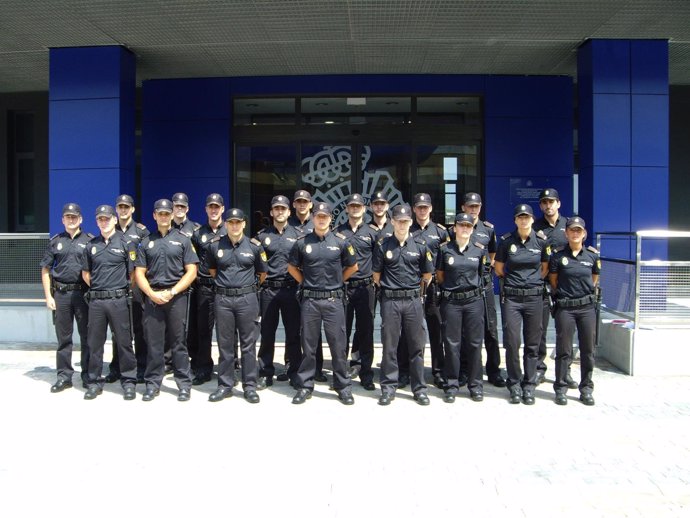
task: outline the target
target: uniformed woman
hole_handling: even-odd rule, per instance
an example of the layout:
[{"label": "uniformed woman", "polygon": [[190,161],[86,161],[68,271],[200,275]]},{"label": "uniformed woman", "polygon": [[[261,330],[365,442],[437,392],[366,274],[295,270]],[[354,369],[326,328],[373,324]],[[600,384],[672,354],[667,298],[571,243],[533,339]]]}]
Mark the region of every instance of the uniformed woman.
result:
[{"label": "uniformed woman", "polygon": [[466,357],[468,372],[468,386],[472,401],[483,401],[483,391],[481,365],[481,346],[484,336],[484,307],[481,282],[484,266],[489,260],[484,245],[470,241],[474,228],[473,216],[460,212],[455,219],[455,239],[440,246],[437,258],[436,278],[441,288],[441,299],[442,333],[444,346],[446,385],[444,399],[446,403],[453,403],[459,389],[460,357],[461,344]]},{"label": "uniformed woman", "polygon": [[572,353],[573,333],[577,328],[580,353],[581,380],[579,385],[580,401],[589,406],[594,405],[592,375],[594,364],[594,347],[596,324],[595,291],[600,271],[600,261],[598,251],[592,247],[584,248],[584,242],[587,236],[583,219],[577,216],[568,219],[566,225],[566,235],[568,242],[566,246],[554,252],[550,260],[549,269],[549,282],[555,295],[556,357],[556,378],[554,383],[555,401],[557,405],[567,405],[566,393],[568,388],[567,375]]},{"label": "uniformed woman", "polygon": [[[510,403],[519,404],[521,400],[526,405],[534,405],[534,390],[536,386],[538,351],[542,327],[543,295],[543,282],[548,270],[549,250],[545,236],[541,232],[535,233],[532,227],[534,220],[532,207],[526,204],[519,204],[514,210],[516,230],[503,235],[495,260],[495,272],[501,280],[501,305],[504,346],[506,350],[506,363],[508,374],[507,384],[510,395]],[[524,377],[521,370],[519,356],[521,326],[523,327],[524,347],[523,359]]]}]

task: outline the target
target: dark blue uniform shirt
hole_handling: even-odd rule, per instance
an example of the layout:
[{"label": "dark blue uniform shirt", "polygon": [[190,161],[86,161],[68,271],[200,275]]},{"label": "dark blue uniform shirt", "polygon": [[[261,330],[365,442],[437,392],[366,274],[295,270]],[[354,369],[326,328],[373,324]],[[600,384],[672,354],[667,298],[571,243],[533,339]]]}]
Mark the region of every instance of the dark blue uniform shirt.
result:
[{"label": "dark blue uniform shirt", "polygon": [[450,240],[448,232],[443,225],[430,221],[423,229],[415,220],[410,228],[410,234],[425,241],[426,245],[432,253],[432,257],[434,264],[441,244]]},{"label": "dark blue uniform shirt", "polygon": [[558,274],[556,297],[559,298],[578,299],[594,293],[594,286],[592,280],[592,274],[600,274],[601,266],[598,252],[593,248],[583,248],[576,257],[569,245],[562,249],[558,249],[552,254],[549,264],[549,273]]},{"label": "dark blue uniform shirt", "polygon": [[470,241],[464,249],[460,250],[457,241],[451,241],[440,246],[436,269],[444,273],[444,282],[442,286],[443,290],[461,292],[481,287],[481,276],[484,270],[484,265],[489,260],[485,249],[481,243],[474,243]]},{"label": "dark blue uniform shirt", "polygon": [[134,220],[130,220],[130,222],[124,229],[119,226],[119,222],[116,226],[116,230],[124,234],[125,240],[134,243],[138,247],[144,237],[147,237],[150,233],[146,226],[140,223],[135,222]]},{"label": "dark blue uniform shirt", "polygon": [[178,229],[171,229],[164,237],[156,230],[147,237],[143,239],[138,252],[135,264],[136,267],[143,267],[147,269],[146,276],[151,286],[169,287],[175,285],[184,275],[186,265],[198,263],[198,257],[194,250],[190,239]]},{"label": "dark blue uniform shirt", "polygon": [[287,271],[288,260],[291,251],[298,239],[304,235],[298,228],[288,225],[284,228],[282,233],[277,230],[275,226],[271,225],[257,234],[256,238],[261,244],[268,258],[267,271],[267,280],[278,282],[295,281]]},{"label": "dark blue uniform shirt", "polygon": [[363,223],[353,230],[349,222],[345,222],[337,228],[337,232],[345,236],[349,244],[353,245],[356,255],[356,261],[358,265],[358,271],[349,279],[356,280],[371,277],[372,273],[372,261],[373,253],[376,243],[377,231],[375,225]]},{"label": "dark blue uniform shirt", "polygon": [[215,231],[206,223],[195,230],[191,239],[193,245],[199,259],[199,265],[198,276],[209,278],[208,263],[206,256],[212,240],[216,237],[221,237],[227,234],[225,227],[222,223]]},{"label": "dark blue uniform shirt", "polygon": [[548,244],[552,250],[565,247],[568,243],[565,231],[567,218],[560,216],[556,222],[555,226],[551,226],[544,216],[533,223],[533,229],[536,233],[541,230],[546,237]]},{"label": "dark blue uniform shirt", "polygon": [[201,225],[192,221],[188,219],[185,219],[184,223],[178,224],[173,220],[171,224],[172,229],[176,229],[178,230],[189,239],[192,239],[194,232],[199,229]]},{"label": "dark blue uniform shirt", "polygon": [[504,264],[504,286],[517,289],[529,289],[543,286],[544,282],[541,276],[541,262],[548,262],[550,251],[545,238],[538,236],[533,229],[523,244],[516,228],[514,232],[502,235],[495,260]]},{"label": "dark blue uniform shirt", "polygon": [[311,215],[309,215],[308,219],[302,224],[297,216],[293,214],[289,217],[287,221],[288,225],[292,226],[299,230],[304,234],[308,233],[313,232],[314,226],[313,228],[313,223]]},{"label": "dark blue uniform shirt", "polygon": [[133,261],[136,256],[136,244],[125,240],[125,236],[121,232],[115,231],[107,243],[102,235],[95,236],[87,245],[85,253],[83,254],[82,269],[91,273],[91,289],[105,291],[123,289],[129,285],[129,275],[133,268]]},{"label": "dark blue uniform shirt", "polygon": [[251,239],[244,236],[235,244],[225,235],[211,244],[207,253],[208,267],[217,271],[215,279],[216,286],[224,288],[242,288],[256,284],[256,275],[266,271],[267,265],[267,260],[265,252],[257,240]]},{"label": "dark blue uniform shirt", "polygon": [[43,257],[40,263],[41,267],[50,268],[52,277],[56,281],[65,284],[72,284],[83,283],[81,274],[82,270],[82,256],[86,248],[87,243],[94,237],[92,234],[83,232],[79,230],[73,239],[66,231],[52,237],[49,242]]},{"label": "dark blue uniform shirt", "polygon": [[373,255],[373,271],[381,274],[380,283],[381,288],[396,290],[406,290],[419,288],[423,273],[432,273],[434,268],[434,262],[432,254],[423,240],[410,235],[402,246],[394,235],[378,241]]},{"label": "dark blue uniform shirt", "polygon": [[356,256],[353,247],[347,243],[344,237],[339,237],[329,230],[323,238],[312,232],[299,239],[292,248],[289,260],[289,264],[300,268],[304,277],[303,288],[311,290],[336,290],[343,287],[343,269],[356,264]]}]

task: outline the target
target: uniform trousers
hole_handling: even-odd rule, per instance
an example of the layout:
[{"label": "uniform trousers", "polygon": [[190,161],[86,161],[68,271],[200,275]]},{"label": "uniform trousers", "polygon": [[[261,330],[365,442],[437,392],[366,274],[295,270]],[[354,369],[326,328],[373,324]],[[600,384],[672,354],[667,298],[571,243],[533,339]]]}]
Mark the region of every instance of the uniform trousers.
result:
[{"label": "uniform trousers", "polygon": [[542,316],[542,331],[539,344],[538,355],[537,370],[543,374],[548,369],[545,363],[545,359],[547,354],[547,344],[546,346],[548,328],[550,317],[550,302],[548,297],[543,297]]},{"label": "uniform trousers", "polygon": [[467,370],[468,381],[467,385],[471,392],[482,392],[483,388],[481,369],[481,347],[484,336],[484,303],[481,295],[470,299],[459,300],[445,299],[441,301],[442,329],[445,357],[445,373],[447,380],[447,393],[456,394],[459,390],[459,384],[458,375],[460,371],[461,353],[465,360],[464,366]]},{"label": "uniform trousers", "polygon": [[287,374],[292,382],[299,367],[302,354],[300,343],[300,316],[299,305],[296,298],[297,286],[288,286],[284,287],[263,287],[260,292],[261,320],[261,339],[258,354],[259,374],[268,378],[275,376],[275,368],[274,364],[276,331],[281,315],[285,333],[285,351],[284,360],[287,366]]},{"label": "uniform trousers", "polygon": [[397,358],[398,348],[401,332],[405,333],[405,340],[409,357],[409,370],[411,378],[411,388],[414,394],[425,393],[427,387],[424,381],[424,350],[426,338],[426,332],[424,318],[424,309],[421,298],[387,298],[384,293],[382,298],[381,307],[382,327],[381,332],[383,348],[380,376],[380,382],[383,394],[394,394],[397,388],[399,375]]},{"label": "uniform trousers", "polygon": [[[486,374],[489,379],[495,378],[500,375],[500,352],[497,325],[497,317],[495,301],[494,288],[492,276],[484,276],[484,292],[485,302],[482,303],[484,314],[484,346],[487,354],[486,365]],[[461,373],[469,378],[465,353],[466,349],[461,348]],[[480,370],[479,377],[483,376]]]},{"label": "uniform trousers", "polygon": [[580,307],[557,308],[555,316],[555,322],[557,338],[556,343],[556,378],[554,384],[554,392],[566,394],[568,386],[566,379],[572,359],[573,337],[574,332],[577,328],[580,355],[581,380],[578,388],[582,394],[592,393],[593,389],[592,375],[594,366],[594,347],[596,328],[596,316],[594,304],[588,304]]},{"label": "uniform trousers", "polygon": [[433,375],[442,375],[444,372],[444,363],[443,342],[441,330],[440,297],[438,294],[438,286],[434,280],[428,287],[425,302],[425,317],[428,333],[431,354],[432,372]]},{"label": "uniform trousers", "polygon": [[80,345],[81,378],[85,384],[88,380],[89,351],[88,340],[88,306],[84,298],[84,292],[80,290],[62,291],[56,290],[53,296],[55,301],[55,328],[58,345],[56,355],[56,363],[57,375],[59,379],[71,380],[74,373],[71,359],[73,347],[73,324],[76,319],[81,346]]},{"label": "uniform trousers", "polygon": [[[143,294],[139,288],[135,287],[133,291],[132,304],[132,321],[134,328],[134,346],[137,368],[137,378],[143,378],[146,368],[147,347],[144,336],[143,329]],[[112,360],[109,366],[109,372],[120,377],[119,358],[119,354],[115,343],[113,343]]]},{"label": "uniform trousers", "polygon": [[314,378],[317,367],[316,351],[320,340],[322,325],[324,330],[331,354],[334,379],[333,386],[339,393],[350,389],[351,385],[346,358],[346,343],[345,310],[343,300],[339,298],[316,299],[305,297],[301,305],[301,327],[302,359],[296,378],[299,387],[310,390],[314,389]]},{"label": "uniform trousers", "polygon": [[217,328],[219,353],[218,376],[218,387],[233,387],[234,383],[235,361],[235,338],[239,334],[239,347],[241,352],[242,384],[244,390],[251,389],[256,389],[257,373],[256,342],[259,330],[259,304],[257,294],[253,292],[236,296],[215,294],[215,312],[218,322]]},{"label": "uniform trousers", "polygon": [[88,342],[90,350],[88,382],[89,386],[98,385],[102,387],[103,383],[101,377],[103,366],[103,357],[108,325],[110,325],[113,341],[118,351],[120,380],[123,387],[136,384],[136,361],[131,341],[128,302],[126,296],[117,298],[91,299],[89,304]]},{"label": "uniform trousers", "polygon": [[215,322],[215,294],[213,286],[198,284],[196,294],[196,307],[197,335],[196,348],[193,348],[194,342],[188,342],[189,351],[191,360],[191,367],[194,374],[198,376],[209,376],[213,373],[212,345],[213,330]]},{"label": "uniform trousers", "polygon": [[353,354],[356,344],[361,366],[359,375],[361,383],[369,383],[373,381],[373,373],[372,368],[374,351],[373,334],[374,329],[375,293],[373,283],[352,288],[348,287],[348,302],[346,312],[346,334],[348,341],[352,331],[353,319],[355,324],[355,330],[353,338]]},{"label": "uniform trousers", "polygon": [[159,389],[162,383],[164,372],[164,352],[167,343],[171,354],[171,360],[174,371],[174,376],[178,389],[191,389],[191,372],[189,358],[185,338],[185,319],[187,315],[188,293],[177,294],[169,303],[161,305],[156,304],[148,298],[144,305],[144,320],[146,341],[148,346],[147,368],[144,376],[147,388]]},{"label": "uniform trousers", "polygon": [[[502,316],[504,346],[506,350],[506,364],[508,376],[507,384],[509,388],[519,384],[524,389],[534,389],[536,382],[539,341],[542,329],[542,319],[543,299],[541,294],[532,296],[507,296],[501,306]],[[521,342],[521,329],[524,342],[523,364],[524,370],[524,378],[520,365],[519,351]]]}]

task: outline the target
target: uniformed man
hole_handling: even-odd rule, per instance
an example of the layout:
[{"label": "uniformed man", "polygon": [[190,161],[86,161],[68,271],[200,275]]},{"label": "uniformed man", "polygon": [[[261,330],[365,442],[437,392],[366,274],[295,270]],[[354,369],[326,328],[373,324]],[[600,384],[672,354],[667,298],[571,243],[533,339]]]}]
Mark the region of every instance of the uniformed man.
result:
[{"label": "uniformed man", "polygon": [[[443,344],[441,334],[440,295],[437,283],[433,277],[425,298],[425,317],[427,325],[430,345],[432,364],[432,372],[434,379],[434,385],[441,389],[445,388]],[[426,193],[417,193],[414,198],[414,207],[415,219],[410,229],[412,234],[424,240],[432,255],[434,265],[441,243],[449,241],[449,234],[443,225],[430,221],[433,208],[430,195]]]},{"label": "uniformed man", "polygon": [[427,387],[424,380],[424,350],[426,335],[423,315],[424,311],[422,296],[420,288],[425,288],[430,281],[434,267],[433,258],[423,239],[411,235],[412,212],[408,204],[394,206],[392,213],[394,235],[378,241],[373,258],[373,278],[381,293],[381,306],[383,355],[381,365],[380,379],[382,395],[379,399],[379,405],[389,405],[394,398],[398,383],[397,351],[401,330],[405,333],[409,358],[412,391],[416,402],[421,405],[428,405]]},{"label": "uniformed man", "polygon": [[393,227],[388,216],[389,202],[386,196],[382,191],[378,191],[370,198],[370,208],[372,212],[372,220],[371,224],[375,227],[378,233],[377,238],[379,239],[393,235]]},{"label": "uniformed man", "polygon": [[[189,205],[189,200],[187,194],[179,192],[174,194],[171,199],[173,204],[173,213],[172,228],[177,229],[184,235],[192,241],[194,233],[202,226],[198,223],[188,219]],[[197,311],[190,311],[188,316],[186,342],[187,349],[191,357],[196,357],[199,345],[198,340],[198,326]],[[189,288],[188,293],[190,308],[196,308],[198,305],[197,299],[198,287],[196,279]],[[165,372],[172,372],[172,352],[168,349],[166,344],[165,357]]]},{"label": "uniformed man", "polygon": [[83,232],[81,228],[82,218],[80,206],[75,203],[66,203],[62,210],[62,221],[65,231],[51,237],[41,262],[41,276],[47,308],[53,311],[53,319],[58,345],[56,355],[57,381],[51,388],[51,392],[57,393],[73,386],[72,379],[74,372],[71,361],[73,345],[73,325],[75,318],[81,343],[80,350],[81,374],[82,384],[86,387],[88,380],[89,349],[87,340],[88,318],[88,307],[83,296],[87,288],[81,276],[82,256],[88,241],[94,237],[90,234]]},{"label": "uniformed man", "polygon": [[297,380],[300,387],[293,399],[293,404],[301,404],[311,397],[316,369],[316,350],[321,332],[322,324],[331,353],[334,377],[333,386],[338,393],[338,399],[345,405],[354,405],[345,352],[346,345],[344,294],[343,285],[358,269],[354,248],[346,242],[344,236],[330,232],[331,216],[331,206],[324,202],[318,202],[315,207],[313,220],[314,224],[314,231],[299,239],[292,249],[289,260],[288,271],[301,286],[301,336],[303,355],[297,375]]},{"label": "uniformed man", "polygon": [[465,349],[463,355],[471,399],[478,402],[483,400],[483,387],[481,371],[481,345],[484,333],[484,309],[482,277],[490,261],[483,243],[474,240],[475,217],[465,213],[456,214],[454,229],[454,241],[441,244],[437,258],[436,277],[441,289],[442,297],[441,308],[443,337],[445,353],[447,385],[444,396],[444,402],[453,403],[460,387],[459,379],[461,350]]},{"label": "uniformed man", "polygon": [[358,354],[360,383],[365,390],[375,390],[372,367],[374,351],[373,334],[374,328],[375,294],[372,273],[372,259],[378,231],[376,225],[364,223],[364,215],[366,211],[364,200],[361,194],[353,193],[346,200],[346,211],[348,215],[348,221],[342,224],[337,228],[337,232],[345,236],[348,242],[355,250],[358,269],[349,279],[346,284],[347,294],[346,319],[346,333],[348,344],[351,335],[353,322],[355,322],[355,330],[353,341],[356,346]]},{"label": "uniformed man", "polygon": [[557,335],[556,344],[556,378],[554,383],[555,399],[556,404],[563,405],[568,404],[566,394],[570,384],[567,378],[568,370],[572,357],[573,334],[577,328],[580,353],[581,380],[579,386],[581,402],[589,406],[594,405],[592,376],[594,365],[594,352],[596,325],[596,299],[595,288],[598,283],[601,266],[598,250],[592,247],[583,247],[586,237],[585,222],[582,218],[575,216],[567,220],[565,233],[568,243],[561,249],[556,249],[551,257],[549,265],[549,279],[554,296],[556,308],[554,317]]},{"label": "uniformed man", "polygon": [[[501,296],[501,303],[504,346],[506,350],[506,361],[508,376],[507,384],[512,404],[519,404],[521,400],[526,405],[534,405],[534,390],[537,384],[537,367],[539,340],[541,335],[542,313],[543,280],[547,273],[550,252],[545,235],[532,229],[534,218],[531,206],[521,203],[514,210],[516,229],[511,233],[504,234],[501,238],[495,261],[496,274],[502,279]],[[522,325],[524,340],[524,378],[521,371],[519,353]]]},{"label": "uniformed man", "polygon": [[191,373],[188,353],[185,340],[185,328],[190,309],[187,290],[196,277],[198,258],[188,237],[172,227],[172,215],[173,205],[170,200],[160,199],[154,203],[153,217],[158,228],[142,241],[136,261],[135,278],[143,293],[148,297],[144,306],[144,319],[146,340],[148,345],[147,366],[145,376],[146,390],[142,399],[149,402],[159,394],[164,372],[164,350],[166,341],[172,353],[172,359],[175,380],[179,389],[178,401],[189,401],[191,394]]},{"label": "uniformed man", "polygon": [[[558,191],[552,188],[546,188],[540,192],[540,206],[543,216],[535,221],[533,228],[536,232],[541,231],[546,237],[551,250],[564,247],[567,243],[565,231],[566,218],[559,213],[561,203]],[[542,333],[539,346],[537,370],[537,385],[545,381],[545,375],[547,368],[545,362],[547,351],[546,343],[548,327],[550,318],[550,306],[548,294],[549,281],[545,278],[545,293],[543,299]],[[567,377],[569,388],[577,388],[577,384],[573,380],[568,370]]]},{"label": "uniformed man", "polygon": [[[469,192],[464,195],[462,211],[472,217],[474,224],[471,242],[482,244],[490,259],[490,263],[485,266],[485,270],[482,277],[485,302],[484,306],[485,310],[484,344],[487,355],[486,366],[486,372],[489,383],[497,387],[506,387],[506,381],[501,372],[500,365],[501,360],[498,336],[496,307],[494,294],[493,271],[493,264],[497,249],[497,243],[494,224],[479,219],[482,206],[482,199],[478,193]],[[461,376],[467,379],[467,371],[463,366]],[[461,348],[461,366],[465,364]]]},{"label": "uniformed man", "polygon": [[223,197],[217,193],[207,195],[205,208],[207,216],[207,223],[195,230],[192,237],[192,242],[199,258],[199,269],[196,284],[196,308],[195,306],[198,333],[197,338],[197,348],[189,350],[191,358],[191,367],[193,374],[193,385],[200,385],[211,380],[213,370],[212,347],[213,328],[216,321],[214,311],[215,300],[214,285],[214,280],[210,273],[205,259],[212,240],[217,236],[221,237],[227,233],[223,223],[224,203]]},{"label": "uniformed man", "polygon": [[288,224],[299,229],[305,233],[313,231],[313,222],[311,218],[311,212],[313,205],[311,195],[308,191],[300,189],[295,192],[293,199],[293,207],[295,211],[288,219]]},{"label": "uniformed man", "polygon": [[[122,194],[115,199],[115,208],[118,218],[115,229],[125,235],[125,241],[131,242],[134,247],[138,248],[143,238],[150,234],[145,225],[134,221],[133,216],[135,210],[133,197],[126,194]],[[134,347],[137,365],[137,383],[143,383],[146,366],[146,354],[147,346],[144,338],[142,321],[143,313],[143,295],[138,287],[134,284],[130,301],[134,331]],[[108,384],[120,380],[118,348],[113,342],[112,360],[109,367],[109,372],[105,379]]]},{"label": "uniformed man", "polygon": [[101,380],[104,347],[108,325],[112,332],[112,338],[118,351],[120,377],[125,400],[133,400],[136,396],[135,388],[137,367],[132,342],[132,333],[128,295],[131,281],[130,276],[136,256],[136,245],[126,239],[123,233],[116,231],[117,216],[114,207],[107,205],[100,205],[96,211],[96,220],[101,234],[90,240],[82,257],[82,276],[86,284],[91,287],[88,293],[89,309],[88,342],[90,347],[88,388],[83,399],[92,400],[102,393],[104,380]]},{"label": "uniformed man", "polygon": [[256,391],[257,373],[256,342],[259,329],[259,319],[260,311],[257,295],[258,287],[266,277],[266,254],[258,241],[244,237],[246,223],[243,211],[237,208],[232,208],[225,212],[225,226],[227,235],[213,239],[206,255],[208,270],[215,282],[215,309],[218,325],[219,364],[218,369],[218,389],[209,396],[209,401],[218,402],[231,395],[234,382],[235,360],[234,344],[236,333],[239,333],[239,346],[241,351],[242,383],[245,399],[251,403],[259,403],[260,399]]},{"label": "uniformed man", "polygon": [[279,375],[278,379],[296,385],[295,377],[301,361],[300,331],[299,326],[300,319],[299,306],[296,302],[297,282],[288,272],[288,260],[291,249],[303,233],[287,223],[290,215],[289,200],[286,196],[278,195],[272,198],[270,214],[272,221],[271,225],[257,234],[256,238],[261,244],[267,256],[267,276],[260,291],[261,323],[261,340],[258,355],[259,372],[261,385],[272,386],[275,373],[274,359],[276,330],[281,316],[285,333],[285,350],[284,359],[286,366],[284,377]]}]

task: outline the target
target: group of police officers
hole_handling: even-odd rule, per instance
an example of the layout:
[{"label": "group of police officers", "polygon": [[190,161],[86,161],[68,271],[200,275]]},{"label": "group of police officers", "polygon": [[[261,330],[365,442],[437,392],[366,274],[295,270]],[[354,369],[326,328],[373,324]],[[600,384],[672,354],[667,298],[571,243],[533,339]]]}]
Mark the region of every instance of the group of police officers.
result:
[{"label": "group of police officers", "polygon": [[[597,250],[585,247],[585,222],[579,217],[565,218],[559,214],[560,200],[556,189],[544,189],[539,196],[543,217],[536,221],[529,204],[515,207],[515,229],[497,240],[493,224],[479,219],[482,203],[479,193],[468,193],[451,229],[431,221],[432,200],[428,193],[415,194],[412,207],[404,203],[390,208],[386,195],[377,191],[368,202],[372,221],[366,222],[366,200],[358,193],[346,199],[347,222],[333,228],[331,205],[313,200],[307,190],[298,190],[291,201],[283,194],[271,198],[271,223],[252,239],[245,235],[246,217],[240,208],[225,209],[223,197],[215,192],[206,197],[207,222],[202,225],[188,220],[189,200],[183,192],[154,202],[155,231],[133,220],[134,199],[126,193],[117,197],[114,206],[102,205],[96,209],[97,237],[81,231],[82,213],[76,202],[64,205],[62,219],[65,231],[51,238],[41,264],[47,307],[53,310],[57,341],[57,380],[50,390],[57,393],[72,386],[72,337],[75,318],[81,341],[82,382],[87,400],[100,396],[104,383],[121,382],[124,400],[136,399],[136,383],[145,383],[144,402],[158,397],[165,372],[173,372],[180,402],[191,399],[191,387],[211,381],[214,367],[211,342],[215,325],[219,352],[217,389],[208,397],[214,403],[232,396],[239,364],[244,397],[250,404],[261,401],[257,391],[284,380],[297,390],[291,402],[301,404],[311,397],[315,382],[329,380],[323,372],[322,329],[331,353],[334,389],[341,404],[353,405],[352,378],[358,376],[364,390],[374,391],[374,317],[380,305],[382,350],[379,405],[390,405],[398,389],[410,384],[415,401],[422,406],[430,404],[424,373],[424,349],[429,339],[433,384],[443,390],[443,400],[451,404],[465,384],[473,401],[483,401],[482,342],[486,349],[486,373],[489,384],[508,388],[510,403],[534,404],[534,388],[545,379],[546,329],[553,313],[557,334],[554,392],[557,405],[567,404],[567,388],[579,388],[581,402],[592,406],[596,288],[600,267]],[[494,295],[494,271],[499,279],[507,379],[501,371]],[[281,317],[285,328],[285,371],[277,374],[274,364],[276,330]],[[570,375],[575,329],[581,353],[581,379],[579,386]],[[102,378],[104,347],[108,325],[113,337],[113,356],[108,375]],[[523,370],[520,363],[521,330],[524,339]]]}]

